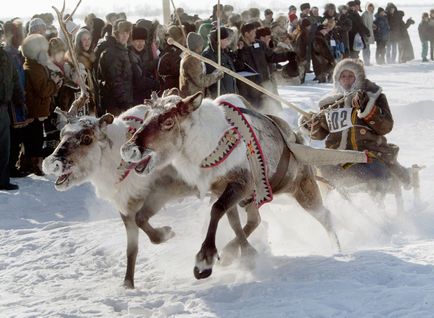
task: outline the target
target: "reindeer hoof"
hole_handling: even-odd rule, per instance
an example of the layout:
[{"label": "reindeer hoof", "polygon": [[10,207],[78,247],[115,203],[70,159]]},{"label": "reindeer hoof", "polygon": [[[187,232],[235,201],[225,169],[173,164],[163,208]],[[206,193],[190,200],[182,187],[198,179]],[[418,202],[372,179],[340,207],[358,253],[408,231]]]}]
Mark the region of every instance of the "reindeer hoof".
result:
[{"label": "reindeer hoof", "polygon": [[171,227],[169,226],[163,226],[165,227],[156,228],[155,231],[155,236],[154,234],[151,238],[151,242],[154,244],[159,244],[163,243],[167,241],[175,236],[175,232],[173,232]]},{"label": "reindeer hoof", "polygon": [[123,286],[125,287],[123,288],[130,289],[134,289],[134,284],[133,282],[129,280],[125,280]]},{"label": "reindeer hoof", "polygon": [[238,242],[234,240],[234,241],[229,242],[223,249],[221,255],[220,265],[223,266],[227,266],[233,263],[236,258],[238,258],[240,252],[239,250],[240,246]]},{"label": "reindeer hoof", "polygon": [[194,268],[194,274],[195,278],[199,280],[200,279],[204,279],[210,277],[212,273],[212,268],[208,269],[203,269],[205,270],[201,271],[200,270],[196,265]]}]

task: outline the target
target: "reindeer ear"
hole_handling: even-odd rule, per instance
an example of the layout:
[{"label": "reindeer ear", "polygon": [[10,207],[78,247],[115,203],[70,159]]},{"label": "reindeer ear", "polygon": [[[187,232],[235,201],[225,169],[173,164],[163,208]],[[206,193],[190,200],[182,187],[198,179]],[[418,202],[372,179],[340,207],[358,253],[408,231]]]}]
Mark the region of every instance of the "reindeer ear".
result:
[{"label": "reindeer ear", "polygon": [[183,107],[187,106],[186,109],[188,113],[191,113],[199,108],[202,102],[203,98],[203,93],[199,91],[195,94],[187,97],[182,100],[182,104],[185,106]]},{"label": "reindeer ear", "polygon": [[114,119],[114,115],[110,114],[111,113],[107,113],[105,114],[99,118],[99,124],[100,128],[104,128],[108,125],[112,124],[112,123]]}]

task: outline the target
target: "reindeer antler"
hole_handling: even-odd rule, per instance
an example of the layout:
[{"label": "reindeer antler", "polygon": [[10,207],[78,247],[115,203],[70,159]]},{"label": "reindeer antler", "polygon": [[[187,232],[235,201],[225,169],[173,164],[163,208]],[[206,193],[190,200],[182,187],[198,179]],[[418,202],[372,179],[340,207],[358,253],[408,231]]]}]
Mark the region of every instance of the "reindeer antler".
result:
[{"label": "reindeer antler", "polygon": [[79,0],[75,8],[68,18],[64,21],[65,0],[63,0],[63,6],[60,12],[56,7],[52,6],[53,9],[56,13],[59,23],[60,27],[64,34],[73,65],[78,75],[80,91],[80,97],[73,102],[68,112],[68,115],[75,116],[80,108],[83,107],[88,97],[85,81],[80,72],[80,69],[77,57],[76,56],[73,43],[71,38],[72,34],[68,32],[66,26],[66,22],[72,19],[72,18],[81,2],[81,0]]}]

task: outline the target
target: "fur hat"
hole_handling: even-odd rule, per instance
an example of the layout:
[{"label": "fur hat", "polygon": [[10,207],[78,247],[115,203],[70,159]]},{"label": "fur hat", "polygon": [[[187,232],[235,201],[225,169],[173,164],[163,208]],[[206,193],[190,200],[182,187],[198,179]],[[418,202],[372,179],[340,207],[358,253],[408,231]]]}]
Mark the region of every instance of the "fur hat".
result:
[{"label": "fur hat", "polygon": [[325,11],[329,10],[333,10],[336,11],[336,7],[334,3],[327,3],[324,8],[325,8]]},{"label": "fur hat", "polygon": [[34,18],[30,21],[29,26],[29,32],[30,34],[35,33],[38,28],[42,27],[46,29],[46,25],[44,21],[40,18]]},{"label": "fur hat", "polygon": [[132,40],[147,40],[148,34],[147,30],[145,28],[141,27],[139,27],[133,26],[132,31]]},{"label": "fur hat", "polygon": [[192,51],[197,52],[195,51],[199,48],[202,48],[203,50],[204,42],[204,41],[201,35],[197,33],[193,32],[190,32],[187,36],[187,47]]},{"label": "fur hat", "polygon": [[153,24],[152,21],[144,19],[140,19],[136,21],[135,26],[137,27],[146,29],[148,32],[153,28]]},{"label": "fur hat", "polygon": [[234,7],[231,5],[224,5],[223,10],[225,12],[230,11],[230,12],[234,11]]},{"label": "fur hat", "polygon": [[362,61],[358,59],[351,59],[347,58],[342,60],[336,64],[333,74],[333,81],[335,90],[340,91],[338,92],[345,93],[343,89],[340,84],[340,77],[343,71],[350,71],[355,74],[356,79],[352,89],[357,90],[363,87],[366,77],[364,67]]},{"label": "fur hat", "polygon": [[250,17],[253,18],[259,18],[260,16],[260,10],[257,8],[251,8],[249,9],[250,15]]},{"label": "fur hat", "polygon": [[132,28],[132,26],[131,22],[121,19],[117,19],[119,20],[116,20],[113,26],[113,32],[114,34],[124,32],[131,32]]},{"label": "fur hat", "polygon": [[256,32],[256,38],[259,39],[260,37],[264,37],[270,35],[271,35],[271,31],[270,28],[266,27],[260,27],[262,28],[258,28]]},{"label": "fur hat", "polygon": [[298,10],[297,9],[294,5],[290,5],[288,10],[290,11],[294,10]]},{"label": "fur hat", "polygon": [[348,10],[348,6],[346,5],[339,5],[338,8],[339,13],[341,13],[345,10],[349,11]]},{"label": "fur hat", "polygon": [[302,3],[300,6],[300,10],[302,11],[306,9],[310,9],[310,3]]},{"label": "fur hat", "polygon": [[178,42],[182,41],[183,37],[183,33],[181,28],[178,26],[173,25],[169,27],[167,32],[168,36],[172,38],[177,42]]},{"label": "fur hat", "polygon": [[48,61],[48,51],[49,45],[47,39],[43,36],[39,34],[32,34],[25,38],[22,44],[22,52],[24,56],[28,59],[34,60],[41,64],[45,65]]},{"label": "fur hat", "polygon": [[[229,30],[225,27],[221,27],[220,32],[220,36],[221,40],[228,38],[230,34],[229,35]],[[213,43],[217,41],[217,35],[218,37],[217,30],[218,29],[212,29],[210,33],[210,39]]]},{"label": "fur hat", "polygon": [[241,35],[245,35],[243,34],[253,31],[256,27],[257,26],[253,23],[247,23],[242,26],[240,32],[241,30]]},{"label": "fur hat", "polygon": [[49,56],[53,56],[59,52],[66,52],[66,48],[64,43],[60,38],[56,37],[51,39],[50,39],[49,43],[48,52]]},{"label": "fur hat", "polygon": [[240,24],[242,22],[241,15],[239,14],[232,14],[229,18],[229,24],[233,26]]},{"label": "fur hat", "polygon": [[84,34],[88,34],[91,38],[92,36],[89,30],[85,29],[86,28],[81,28],[76,34],[75,36],[74,43],[76,50],[83,50],[81,42],[81,38],[82,38]]}]

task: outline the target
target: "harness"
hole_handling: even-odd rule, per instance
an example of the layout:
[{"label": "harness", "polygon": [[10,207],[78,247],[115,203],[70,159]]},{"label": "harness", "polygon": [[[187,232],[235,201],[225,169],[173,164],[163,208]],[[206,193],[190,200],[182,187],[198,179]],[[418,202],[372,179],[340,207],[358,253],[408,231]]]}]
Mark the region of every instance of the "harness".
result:
[{"label": "harness", "polygon": [[[126,140],[129,140],[143,123],[143,119],[140,118],[135,116],[125,116],[120,119],[124,121],[128,128],[127,131],[126,136]],[[138,163],[127,162],[122,159],[117,169],[120,174],[119,180],[118,180],[117,184],[121,183],[123,181],[128,177],[130,173],[138,164]]]},{"label": "harness", "polygon": [[266,162],[259,140],[256,135],[254,130],[245,116],[245,114],[260,118],[264,118],[270,121],[279,128],[271,117],[265,116],[244,108],[239,108],[226,101],[220,101],[219,105],[224,107],[225,116],[227,121],[232,127],[225,131],[214,151],[204,159],[201,164],[201,168],[210,168],[218,166],[225,161],[242,140],[246,146],[247,150],[246,154],[252,174],[255,187],[254,192],[251,197],[243,201],[245,205],[253,201],[258,208],[264,204],[272,201],[273,197],[272,191],[278,191],[286,185],[284,178],[289,165],[290,153],[289,148],[285,146],[274,175],[269,179]]}]

